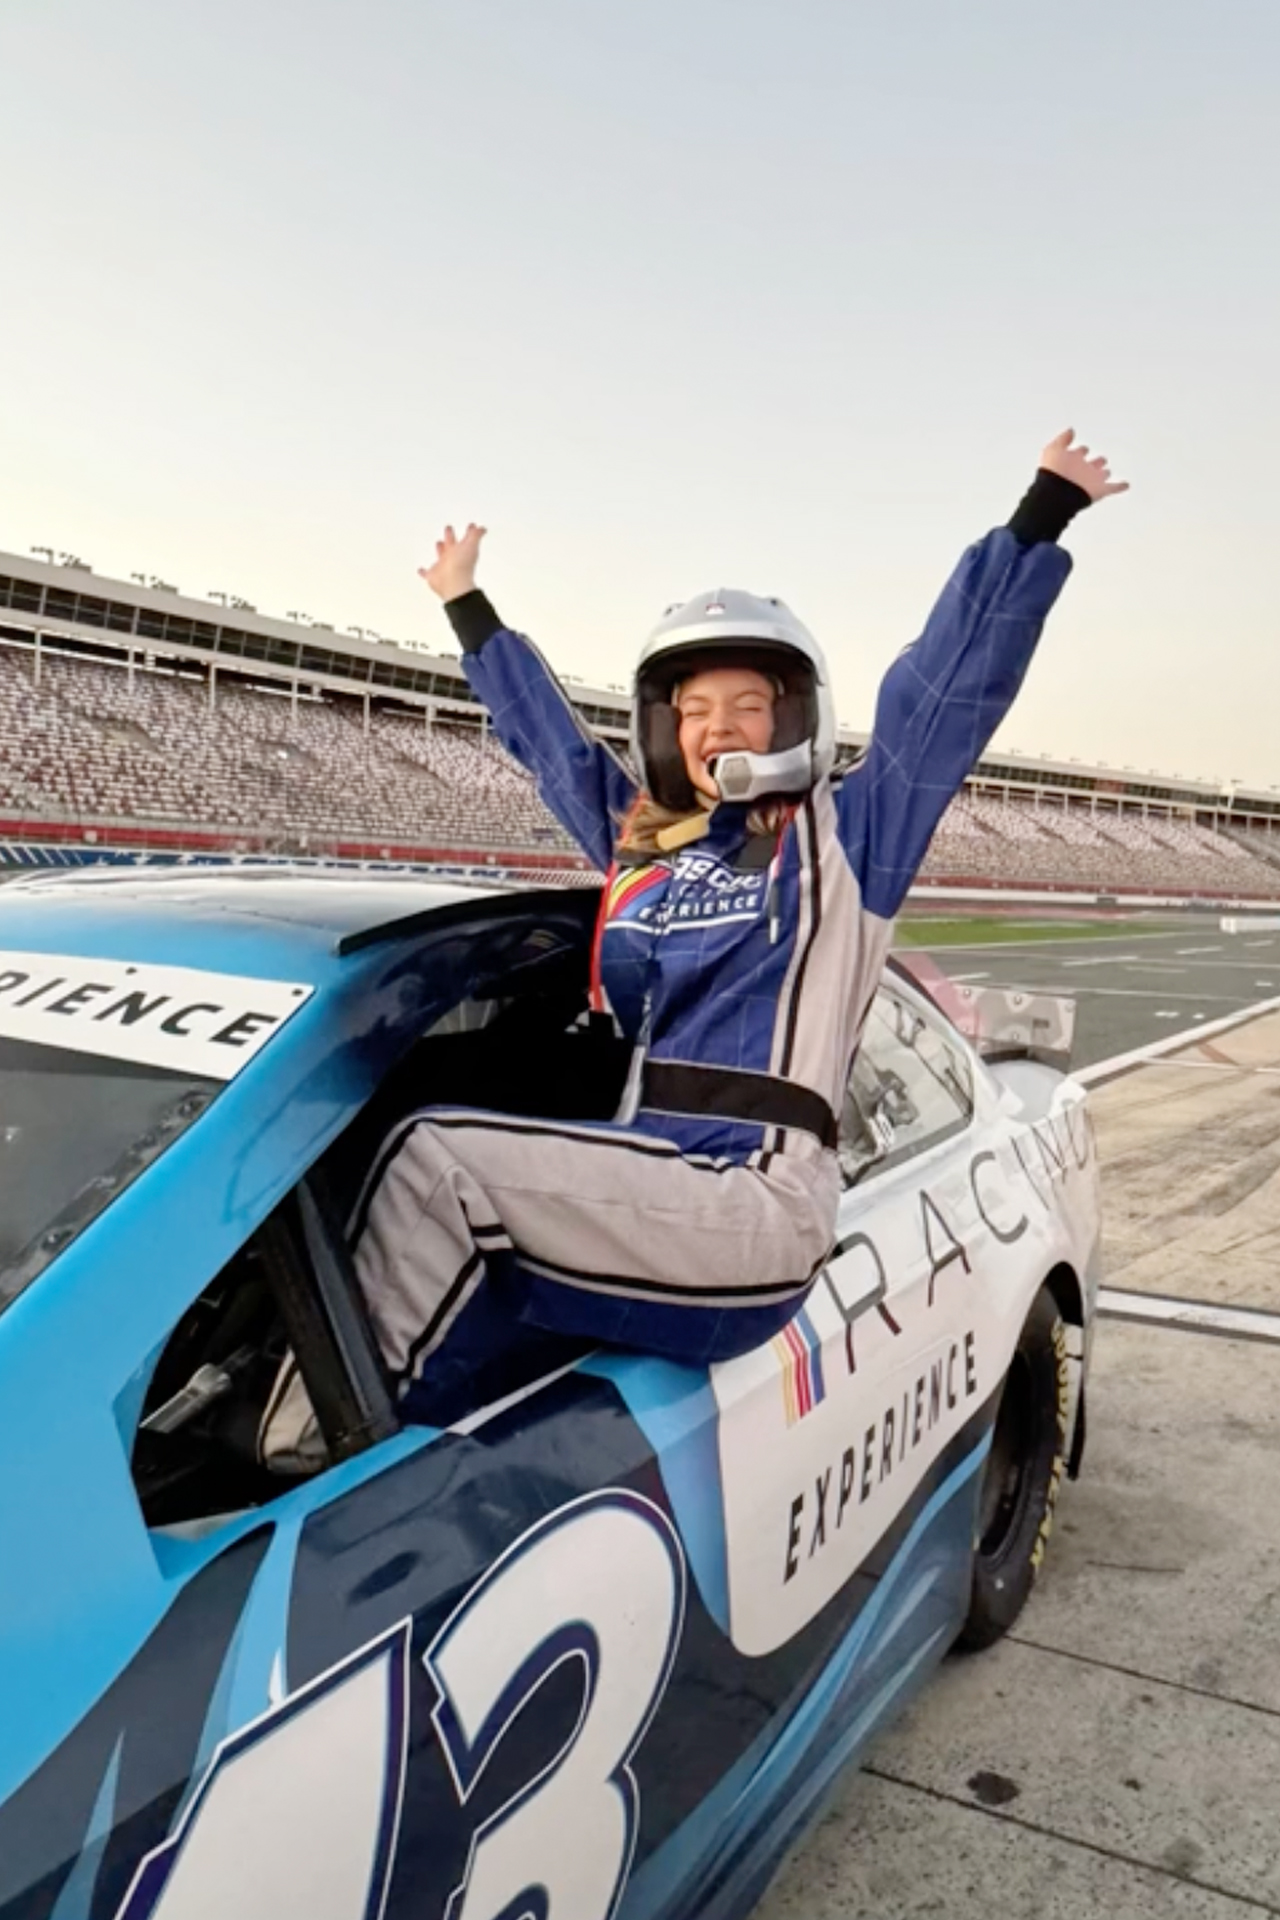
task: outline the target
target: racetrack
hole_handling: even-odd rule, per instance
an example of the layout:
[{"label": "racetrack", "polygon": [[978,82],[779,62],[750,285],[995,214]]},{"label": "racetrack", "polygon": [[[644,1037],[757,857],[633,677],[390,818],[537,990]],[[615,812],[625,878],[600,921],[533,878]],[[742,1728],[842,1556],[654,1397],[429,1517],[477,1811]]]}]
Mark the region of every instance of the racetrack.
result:
[{"label": "racetrack", "polygon": [[976,945],[913,945],[902,957],[926,952],[952,979],[979,984],[1013,986],[1074,997],[1078,1003],[1073,1067],[1089,1066],[1280,996],[1280,932],[1248,929],[1230,935],[1203,921],[1164,931],[1136,931],[1123,939],[1082,932],[1078,938]]}]

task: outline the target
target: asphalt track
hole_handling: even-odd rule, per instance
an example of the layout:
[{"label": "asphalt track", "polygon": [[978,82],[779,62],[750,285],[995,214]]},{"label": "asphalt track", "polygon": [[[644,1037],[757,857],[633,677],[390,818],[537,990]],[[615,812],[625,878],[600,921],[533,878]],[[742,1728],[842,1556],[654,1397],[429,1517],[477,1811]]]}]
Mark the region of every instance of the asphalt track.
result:
[{"label": "asphalt track", "polygon": [[1077,1005],[1073,1067],[1084,1068],[1280,996],[1280,931],[1221,932],[1211,923],[1157,932],[1140,931],[1122,938],[1082,934],[1079,938],[966,946],[915,947],[901,953],[904,961],[924,952],[950,977],[965,982],[1025,988],[1073,997]]}]

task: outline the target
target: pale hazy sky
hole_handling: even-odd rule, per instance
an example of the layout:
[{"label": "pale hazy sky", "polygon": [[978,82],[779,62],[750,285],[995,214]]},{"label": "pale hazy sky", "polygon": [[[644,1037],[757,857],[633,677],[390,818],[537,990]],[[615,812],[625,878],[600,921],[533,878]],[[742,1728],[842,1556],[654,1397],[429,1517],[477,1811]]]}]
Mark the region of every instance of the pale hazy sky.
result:
[{"label": "pale hazy sky", "polygon": [[865,726],[880,672],[918,626],[961,547],[1011,510],[1050,434],[1071,423],[1135,486],[1072,529],[1077,566],[1002,742],[1025,750],[1280,784],[1280,0],[396,0],[0,0],[0,420],[0,548],[69,547],[104,573],[157,572],[195,594],[229,589],[270,610],[442,640],[442,619],[413,573],[438,522],[477,516],[491,527],[485,582],[509,621],[531,630],[562,671],[619,682],[663,605],[716,583],[782,594],[816,630],[832,658],[842,718]]}]

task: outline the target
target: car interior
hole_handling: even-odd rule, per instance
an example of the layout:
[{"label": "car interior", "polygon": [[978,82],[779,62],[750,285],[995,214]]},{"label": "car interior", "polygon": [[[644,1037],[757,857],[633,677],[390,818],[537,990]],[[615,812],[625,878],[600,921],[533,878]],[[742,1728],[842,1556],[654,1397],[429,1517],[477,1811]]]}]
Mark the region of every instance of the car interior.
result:
[{"label": "car interior", "polygon": [[[630,1058],[630,1046],[587,1012],[587,968],[595,895],[558,896],[554,916],[534,908],[507,916],[471,944],[464,993],[432,1016],[352,1122],[183,1315],[159,1357],[142,1409],[132,1451],[132,1473],[148,1525],[172,1527],[261,1505],[306,1475],[273,1471],[259,1456],[263,1417],[288,1354],[296,1356],[323,1434],[318,1466],[348,1456],[398,1428],[398,1423],[342,1230],[380,1145],[397,1122],[425,1105],[462,1104],[540,1118],[607,1119],[617,1110]],[[533,1345],[530,1378],[547,1370],[547,1354]]]}]

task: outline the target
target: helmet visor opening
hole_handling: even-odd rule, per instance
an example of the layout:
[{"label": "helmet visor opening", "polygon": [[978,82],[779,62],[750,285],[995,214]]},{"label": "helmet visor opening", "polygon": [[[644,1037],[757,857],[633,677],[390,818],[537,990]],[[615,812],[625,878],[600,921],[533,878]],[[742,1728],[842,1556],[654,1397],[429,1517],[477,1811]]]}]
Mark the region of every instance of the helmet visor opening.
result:
[{"label": "helmet visor opening", "polygon": [[722,640],[673,649],[645,663],[636,676],[636,690],[642,699],[670,701],[679,685],[700,672],[726,668],[739,668],[754,671],[779,686],[779,696],[813,689],[816,680],[812,664],[795,649],[784,644],[751,640],[735,641],[728,635]]}]

